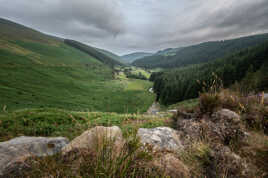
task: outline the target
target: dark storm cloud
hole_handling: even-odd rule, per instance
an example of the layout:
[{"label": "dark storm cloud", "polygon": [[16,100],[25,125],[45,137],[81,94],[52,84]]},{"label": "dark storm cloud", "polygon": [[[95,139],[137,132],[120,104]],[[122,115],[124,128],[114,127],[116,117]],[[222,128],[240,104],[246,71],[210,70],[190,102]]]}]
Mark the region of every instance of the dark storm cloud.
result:
[{"label": "dark storm cloud", "polygon": [[183,46],[210,40],[216,40],[232,38],[240,36],[258,33],[267,32],[268,28],[268,0],[190,0],[94,0],[4,0],[0,0],[0,16],[8,18],[45,32],[63,37],[70,38],[102,48],[108,49],[121,54],[136,51],[154,51],[165,48]]},{"label": "dark storm cloud", "polygon": [[0,11],[0,15],[9,18],[17,20],[38,28],[44,31],[60,34],[72,36],[79,36],[83,37],[89,35],[88,37],[98,38],[100,37],[104,38],[110,35],[116,35],[125,31],[124,18],[120,12],[120,7],[116,0],[99,0],[95,1],[89,0],[88,1],[82,0],[41,0],[36,1],[32,0],[0,0],[1,4]]}]

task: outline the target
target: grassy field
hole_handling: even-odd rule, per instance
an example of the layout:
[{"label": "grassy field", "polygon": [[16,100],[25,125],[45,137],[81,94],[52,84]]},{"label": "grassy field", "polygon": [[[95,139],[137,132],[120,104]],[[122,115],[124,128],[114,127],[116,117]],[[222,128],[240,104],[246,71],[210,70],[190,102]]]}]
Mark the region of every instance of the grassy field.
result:
[{"label": "grassy field", "polygon": [[146,81],[130,79],[125,79],[121,81],[112,79],[111,69],[102,66],[84,67],[74,67],[66,66],[60,67],[42,66],[38,65],[36,66],[31,66],[1,67],[0,74],[0,88],[1,98],[0,102],[1,108],[5,107],[9,111],[26,108],[41,108],[45,107],[66,109],[80,111],[94,111],[117,112],[121,113],[126,112],[131,113],[140,112],[144,112],[147,110],[154,100],[154,95],[149,93],[148,90],[152,85],[150,82]]},{"label": "grassy field", "polygon": [[48,36],[28,28],[6,21],[0,20],[0,108],[0,112],[17,110],[27,108],[55,108],[76,111],[98,111],[107,112],[130,113],[145,112],[154,101],[155,96],[149,93],[148,90],[153,84],[147,81],[135,80],[125,78],[121,79],[116,79],[112,68],[104,64],[95,58],[79,50],[64,44],[63,40],[54,37]]},{"label": "grassy field", "polygon": [[0,142],[19,136],[23,135],[30,136],[63,136],[68,137],[70,140],[79,135],[84,131],[95,126],[111,126],[116,125],[122,128],[124,134],[137,131],[138,128],[151,128],[161,126],[170,126],[171,122],[170,115],[162,116],[163,117],[158,116],[158,117],[136,114],[120,114],[116,113],[94,112],[78,112],[56,109],[49,109],[28,109],[20,110],[15,112],[1,113],[0,116]]}]

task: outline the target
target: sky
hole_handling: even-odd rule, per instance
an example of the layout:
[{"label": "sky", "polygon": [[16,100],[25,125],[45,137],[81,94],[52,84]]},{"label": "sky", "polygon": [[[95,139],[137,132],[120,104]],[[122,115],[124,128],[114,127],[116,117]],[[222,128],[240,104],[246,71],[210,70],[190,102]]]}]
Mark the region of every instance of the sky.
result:
[{"label": "sky", "polygon": [[95,47],[106,49],[120,55],[141,51],[146,52],[155,52],[163,49],[180,47],[199,43],[207,41],[229,39],[244,36],[268,32],[268,0],[0,0],[0,17],[5,18],[30,27],[45,33],[79,41]]}]

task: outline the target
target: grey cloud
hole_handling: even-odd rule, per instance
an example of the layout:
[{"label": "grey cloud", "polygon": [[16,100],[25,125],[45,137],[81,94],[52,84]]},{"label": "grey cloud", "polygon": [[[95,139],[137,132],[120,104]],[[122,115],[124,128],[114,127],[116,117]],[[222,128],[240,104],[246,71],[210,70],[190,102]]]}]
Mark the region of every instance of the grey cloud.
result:
[{"label": "grey cloud", "polygon": [[139,0],[41,0],[37,1],[33,0],[0,0],[0,16],[8,18],[30,26],[39,30],[52,34],[81,41],[94,46],[107,49],[120,54],[137,51],[146,51],[150,52],[165,48],[184,46],[211,40],[216,40],[232,38],[253,33],[266,32],[268,29],[268,1],[266,0],[198,0]]},{"label": "grey cloud", "polygon": [[79,0],[44,0],[40,1],[26,0],[13,0],[12,2],[9,0],[0,0],[1,4],[0,11],[0,15],[17,19],[21,21],[49,32],[56,33],[64,32],[68,27],[72,26],[72,29],[69,29],[69,35],[86,32],[87,30],[90,35],[90,31],[92,31],[92,35],[96,35],[95,31],[98,29],[104,32],[109,33],[112,35],[125,32],[124,18],[120,12],[120,8],[116,0],[99,0],[95,1],[89,0],[90,1]]}]

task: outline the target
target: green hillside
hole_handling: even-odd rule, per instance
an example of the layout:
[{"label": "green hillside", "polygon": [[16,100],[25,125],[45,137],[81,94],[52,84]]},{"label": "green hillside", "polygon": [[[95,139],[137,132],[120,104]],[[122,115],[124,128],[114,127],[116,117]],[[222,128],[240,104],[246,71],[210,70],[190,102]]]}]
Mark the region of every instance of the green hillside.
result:
[{"label": "green hillside", "polygon": [[0,112],[5,111],[9,111],[26,108],[62,108],[70,110],[85,111],[130,112],[144,112],[153,102],[154,96],[147,91],[152,85],[150,82],[137,80],[115,80],[114,71],[106,63],[113,64],[114,60],[109,62],[110,58],[102,54],[104,60],[106,59],[105,64],[100,61],[99,56],[94,57],[84,52],[65,44],[62,39],[46,35],[39,32],[15,23],[0,18],[0,105],[1,109]]},{"label": "green hillside", "polygon": [[268,85],[267,80],[268,73],[267,71],[268,49],[268,43],[265,43],[256,47],[243,50],[223,58],[218,59],[209,63],[193,65],[176,69],[152,74],[151,79],[154,83],[154,90],[157,94],[158,100],[167,105],[176,103],[184,100],[198,97],[200,92],[204,90],[211,90],[210,86],[221,85],[221,84],[225,87],[229,87],[236,82],[242,81],[240,93],[245,93],[248,91],[265,90]]},{"label": "green hillside", "polygon": [[121,57],[109,51],[103,49],[95,48],[96,49],[100,52],[113,59],[114,60],[118,61],[123,64],[125,63],[125,60],[124,62],[122,58],[121,60]]},{"label": "green hillside", "polygon": [[99,51],[94,48],[89,46],[73,40],[64,39],[64,43],[77,49],[84,52],[89,55],[94,57],[101,62],[112,67],[116,66],[117,65],[123,65],[122,63],[106,55],[102,52]]},{"label": "green hillside", "polygon": [[136,60],[149,56],[153,55],[152,53],[138,52],[134,53],[133,53],[121,56],[122,59],[127,63],[131,63],[135,61]]},{"label": "green hillside", "polygon": [[175,55],[164,55],[160,54],[147,57],[137,60],[133,63],[135,66],[149,68],[172,68],[181,67],[193,64],[205,63],[225,56],[243,49],[261,44],[268,40],[268,34],[263,34],[261,35],[257,35],[246,37],[236,39],[221,41],[208,42],[182,48],[179,48]]}]

